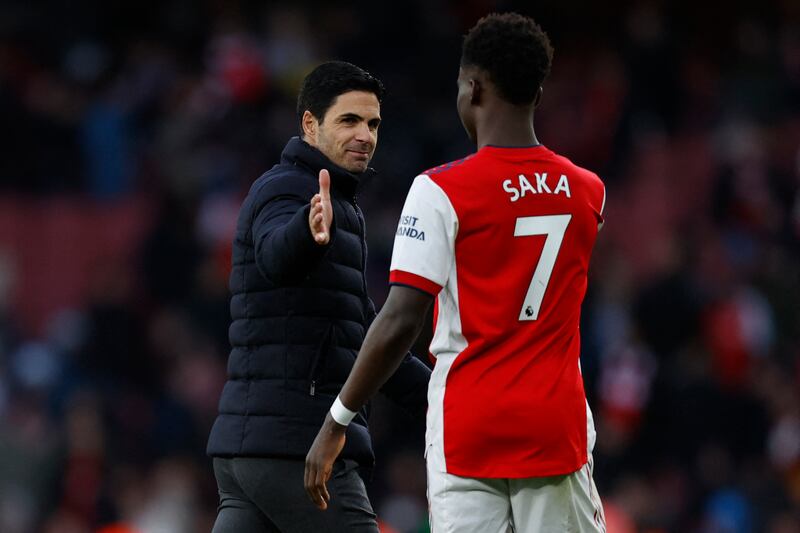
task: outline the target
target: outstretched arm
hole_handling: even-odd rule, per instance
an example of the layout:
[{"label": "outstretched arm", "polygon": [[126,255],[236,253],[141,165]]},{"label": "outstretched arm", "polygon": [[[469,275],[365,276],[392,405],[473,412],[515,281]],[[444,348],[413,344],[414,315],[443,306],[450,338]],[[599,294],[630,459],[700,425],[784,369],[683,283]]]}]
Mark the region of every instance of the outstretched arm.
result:
[{"label": "outstretched arm", "polygon": [[[428,309],[434,297],[417,289],[395,285],[391,289],[386,302],[369,329],[354,366],[339,396],[341,402],[349,411],[358,411],[390,377],[398,367],[421,330]],[[306,458],[305,487],[310,498],[320,509],[326,509],[330,496],[327,490],[326,483],[330,476],[334,461],[344,446],[346,426],[337,423],[329,412]]]},{"label": "outstretched arm", "polygon": [[257,193],[255,201],[260,204],[252,226],[256,265],[260,272],[268,279],[277,284],[282,284],[300,278],[325,255],[335,233],[332,206],[330,196],[330,173],[324,169],[319,173],[319,189],[308,204],[304,198],[307,191],[298,191],[297,185],[283,183],[270,189],[269,196],[261,199]]}]

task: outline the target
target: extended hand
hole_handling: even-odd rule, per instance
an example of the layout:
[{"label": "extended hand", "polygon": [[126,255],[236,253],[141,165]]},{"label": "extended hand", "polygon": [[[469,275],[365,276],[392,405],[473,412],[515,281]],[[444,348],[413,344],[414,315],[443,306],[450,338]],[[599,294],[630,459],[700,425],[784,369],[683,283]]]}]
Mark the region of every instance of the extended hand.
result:
[{"label": "extended hand", "polygon": [[328,170],[322,169],[319,174],[319,193],[314,196],[311,201],[311,206],[309,214],[309,228],[314,239],[317,244],[324,245],[328,243],[330,239],[330,228],[332,223],[333,215],[332,206],[330,196],[330,176]]},{"label": "extended hand", "polygon": [[346,427],[335,422],[329,413],[326,418],[310,449],[306,458],[304,482],[306,492],[314,504],[322,510],[326,510],[330,499],[326,484],[330,477],[334,462],[344,447]]}]

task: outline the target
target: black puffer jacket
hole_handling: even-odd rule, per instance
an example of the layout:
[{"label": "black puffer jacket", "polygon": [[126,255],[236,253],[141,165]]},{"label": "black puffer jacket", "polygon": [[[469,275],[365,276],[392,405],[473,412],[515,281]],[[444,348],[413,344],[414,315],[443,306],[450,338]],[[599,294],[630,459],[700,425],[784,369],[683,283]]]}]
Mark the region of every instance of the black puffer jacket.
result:
[{"label": "black puffer jacket", "polygon": [[[232,323],[229,334],[232,347],[228,363],[228,379],[221,397],[218,416],[211,431],[207,451],[211,456],[267,456],[304,458],[326,414],[348,376],[375,311],[367,292],[365,275],[366,251],[363,216],[355,200],[358,177],[331,163],[322,153],[296,137],[285,146],[280,163],[258,179],[253,185],[241,208],[233,248],[233,268],[230,279]],[[422,362],[409,354],[382,391],[411,412],[423,416],[426,406],[426,391],[430,372]],[[330,171],[334,220],[329,245],[315,244],[308,227],[309,200],[318,192],[318,172],[324,167]],[[364,409],[349,426],[343,455],[369,467],[374,459]]]}]

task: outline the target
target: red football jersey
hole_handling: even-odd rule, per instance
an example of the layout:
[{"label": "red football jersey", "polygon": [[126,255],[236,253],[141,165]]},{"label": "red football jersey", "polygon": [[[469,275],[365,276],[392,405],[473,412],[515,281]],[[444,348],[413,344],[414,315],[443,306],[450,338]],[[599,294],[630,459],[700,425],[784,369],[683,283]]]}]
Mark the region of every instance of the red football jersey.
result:
[{"label": "red football jersey", "polygon": [[473,477],[512,478],[550,476],[575,472],[588,460],[587,441],[593,440],[594,428],[586,401],[579,365],[580,343],[579,330],[580,308],[586,289],[590,255],[601,223],[606,189],[598,176],[543,147],[509,148],[487,146],[465,159],[437,167],[417,177],[409,191],[395,239],[389,282],[416,287],[437,297],[434,336],[430,348],[437,361],[430,381],[426,444],[429,463],[451,474]]}]

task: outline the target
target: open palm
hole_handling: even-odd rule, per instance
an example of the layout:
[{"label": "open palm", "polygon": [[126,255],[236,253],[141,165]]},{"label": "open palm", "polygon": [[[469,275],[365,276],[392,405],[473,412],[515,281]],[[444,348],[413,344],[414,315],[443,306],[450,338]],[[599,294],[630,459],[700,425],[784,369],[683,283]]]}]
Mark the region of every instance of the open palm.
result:
[{"label": "open palm", "polygon": [[311,206],[309,214],[309,225],[312,236],[317,244],[324,245],[330,241],[330,228],[332,223],[333,215],[330,193],[330,176],[328,170],[322,169],[319,174],[319,192],[311,199]]}]

